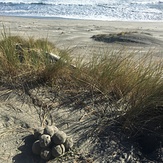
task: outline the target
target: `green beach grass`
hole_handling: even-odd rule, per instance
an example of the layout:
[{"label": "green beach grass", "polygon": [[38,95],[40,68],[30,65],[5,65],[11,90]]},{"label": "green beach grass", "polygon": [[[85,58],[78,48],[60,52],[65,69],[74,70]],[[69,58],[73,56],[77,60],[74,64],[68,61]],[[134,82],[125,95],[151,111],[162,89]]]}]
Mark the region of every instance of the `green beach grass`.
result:
[{"label": "green beach grass", "polygon": [[[90,91],[95,94],[99,94],[105,97],[108,101],[117,106],[117,110],[120,110],[119,114],[122,130],[130,137],[136,137],[142,134],[151,133],[162,136],[163,120],[163,63],[152,59],[153,51],[138,59],[133,59],[135,54],[127,52],[127,50],[114,52],[114,50],[105,52],[103,55],[92,55],[87,63],[82,59],[80,57],[72,58],[68,51],[59,50],[51,43],[47,39],[37,40],[33,38],[24,39],[24,38],[17,36],[12,36],[4,29],[1,36],[0,45],[0,84],[3,86],[22,89],[29,83],[34,85],[41,84],[46,84],[51,87],[56,87],[60,90],[69,90],[69,92],[76,90],[77,94],[79,89],[81,91]],[[60,56],[59,60],[54,62],[49,56],[46,55],[49,53],[53,53]],[[108,117],[103,112],[99,110],[99,114],[103,114],[106,123]],[[104,127],[108,124],[104,123],[98,125]]]}]

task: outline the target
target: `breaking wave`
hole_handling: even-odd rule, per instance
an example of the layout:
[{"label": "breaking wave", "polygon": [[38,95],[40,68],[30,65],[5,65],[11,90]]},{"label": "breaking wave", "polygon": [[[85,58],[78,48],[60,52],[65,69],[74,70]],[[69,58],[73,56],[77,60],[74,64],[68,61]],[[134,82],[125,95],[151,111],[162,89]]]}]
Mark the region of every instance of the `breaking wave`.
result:
[{"label": "breaking wave", "polygon": [[49,17],[75,18],[76,19],[84,19],[107,20],[119,20],[142,21],[148,21],[152,20],[161,21],[163,20],[163,1],[153,0],[139,0],[111,0],[113,1],[107,0],[0,0],[0,15],[16,16]]}]

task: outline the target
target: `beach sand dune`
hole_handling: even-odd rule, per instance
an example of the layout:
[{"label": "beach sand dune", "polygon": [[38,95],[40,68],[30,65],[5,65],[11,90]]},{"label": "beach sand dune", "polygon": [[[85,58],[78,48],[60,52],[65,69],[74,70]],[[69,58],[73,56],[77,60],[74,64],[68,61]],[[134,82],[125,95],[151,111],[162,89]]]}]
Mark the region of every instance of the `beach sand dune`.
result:
[{"label": "beach sand dune", "polygon": [[[109,137],[105,138],[101,144],[97,140],[93,140],[91,136],[98,136],[95,130],[97,124],[101,119],[96,119],[91,109],[95,108],[98,113],[99,106],[97,105],[99,98],[91,99],[89,98],[95,96],[86,92],[68,96],[65,92],[61,94],[52,92],[51,88],[42,86],[35,88],[28,88],[28,95],[22,90],[16,90],[0,86],[0,91],[0,162],[7,163],[31,163],[38,162],[38,158],[32,155],[31,151],[31,147],[33,139],[32,133],[34,128],[41,125],[41,121],[40,117],[47,116],[46,118],[51,120],[49,123],[55,122],[58,127],[69,135],[73,136],[75,146],[80,147],[78,151],[75,150],[67,156],[63,158],[65,160],[48,161],[51,162],[70,162],[77,163],[78,160],[80,163],[87,162],[109,162],[127,162],[128,159],[138,159],[138,162],[142,161],[136,156],[131,154],[133,151],[128,144],[123,144],[119,141],[125,136],[118,133],[114,133],[112,127],[108,129],[109,133]],[[138,51],[138,55],[142,55],[149,51],[153,51],[154,58],[158,60],[163,59],[163,55],[162,52],[163,48],[162,44],[163,40],[163,22],[139,22],[101,21],[85,20],[38,18],[12,17],[0,16],[0,29],[2,33],[5,31],[10,33],[12,35],[19,35],[27,38],[29,37],[33,37],[37,39],[45,38],[52,42],[60,49],[72,49],[72,55],[74,56],[84,55],[88,57],[95,52],[100,55],[104,52],[121,49],[124,49],[128,51]],[[135,39],[141,42],[134,42],[130,41],[125,42],[116,40],[111,42],[92,39],[93,35],[95,39],[98,36],[107,36],[106,39],[110,36],[126,33],[129,32],[133,33],[136,35]],[[43,114],[43,110],[52,107],[48,115]],[[108,108],[108,104],[105,102],[101,104],[103,108]],[[150,38],[150,45],[148,42],[147,38]],[[144,38],[147,44],[142,42]],[[132,41],[133,37],[128,36]],[[143,33],[143,35],[138,35]]]}]

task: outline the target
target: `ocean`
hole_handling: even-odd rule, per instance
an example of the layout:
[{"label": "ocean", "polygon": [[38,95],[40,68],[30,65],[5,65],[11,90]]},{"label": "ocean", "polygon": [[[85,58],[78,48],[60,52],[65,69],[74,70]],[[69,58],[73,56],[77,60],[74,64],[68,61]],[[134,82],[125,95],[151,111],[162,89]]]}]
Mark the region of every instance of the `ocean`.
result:
[{"label": "ocean", "polygon": [[0,15],[11,16],[37,17],[46,18],[50,17],[51,18],[61,18],[82,19],[98,20],[117,21],[121,20],[124,21],[163,21],[163,0],[106,0],[0,0]]}]

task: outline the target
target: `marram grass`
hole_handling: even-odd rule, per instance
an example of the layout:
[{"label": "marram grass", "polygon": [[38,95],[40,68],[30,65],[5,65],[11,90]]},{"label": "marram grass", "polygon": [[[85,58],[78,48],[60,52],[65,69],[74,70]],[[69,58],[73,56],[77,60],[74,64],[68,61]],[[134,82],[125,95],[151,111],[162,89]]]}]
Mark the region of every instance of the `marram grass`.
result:
[{"label": "marram grass", "polygon": [[[56,86],[64,89],[75,90],[91,91],[95,93],[100,93],[115,103],[120,103],[125,104],[121,113],[123,130],[131,136],[134,136],[146,130],[162,134],[163,120],[163,63],[158,61],[156,62],[150,58],[153,52],[137,60],[133,58],[136,53],[130,54],[126,51],[121,51],[113,52],[108,51],[101,55],[94,55],[86,62],[79,57],[71,58],[68,52],[58,49],[46,39],[36,40],[32,38],[27,39],[17,36],[6,35],[6,32],[2,32],[2,38],[0,42],[0,83],[12,85],[21,84],[31,81],[39,80],[44,81],[41,83],[47,83],[51,86]],[[51,52],[61,56],[61,57],[55,64],[46,54]]]}]

